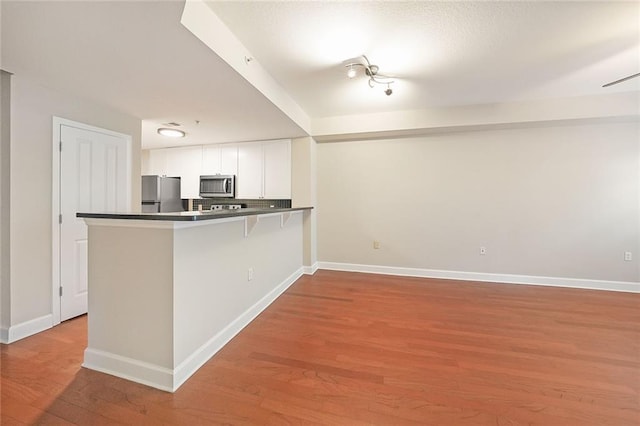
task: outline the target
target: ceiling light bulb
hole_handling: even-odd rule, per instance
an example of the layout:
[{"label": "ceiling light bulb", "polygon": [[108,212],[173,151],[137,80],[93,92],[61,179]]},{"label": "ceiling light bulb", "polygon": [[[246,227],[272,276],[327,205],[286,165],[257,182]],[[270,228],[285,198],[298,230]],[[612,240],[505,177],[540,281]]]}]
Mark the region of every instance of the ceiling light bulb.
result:
[{"label": "ceiling light bulb", "polygon": [[356,76],[356,72],[355,68],[352,67],[354,66],[350,66],[348,70],[347,75],[350,78],[354,78]]},{"label": "ceiling light bulb", "polygon": [[181,130],[168,128],[158,128],[157,133],[163,136],[175,138],[181,138],[186,136],[185,132]]}]

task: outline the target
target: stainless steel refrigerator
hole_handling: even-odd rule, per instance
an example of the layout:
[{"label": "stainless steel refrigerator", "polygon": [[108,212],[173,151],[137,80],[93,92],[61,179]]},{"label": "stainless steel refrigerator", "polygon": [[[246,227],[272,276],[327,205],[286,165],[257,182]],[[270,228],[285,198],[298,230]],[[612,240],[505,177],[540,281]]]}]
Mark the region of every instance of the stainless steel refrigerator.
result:
[{"label": "stainless steel refrigerator", "polygon": [[142,177],[142,212],[176,212],[184,210],[182,205],[180,183],[180,177],[163,177],[156,175],[147,175]]}]

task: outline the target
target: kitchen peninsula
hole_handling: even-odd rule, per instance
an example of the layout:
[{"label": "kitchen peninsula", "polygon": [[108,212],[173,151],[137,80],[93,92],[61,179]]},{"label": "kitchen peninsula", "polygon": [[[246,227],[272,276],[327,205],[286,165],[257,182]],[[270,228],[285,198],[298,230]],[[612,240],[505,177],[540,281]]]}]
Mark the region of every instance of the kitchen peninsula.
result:
[{"label": "kitchen peninsula", "polygon": [[173,392],[224,345],[303,274],[303,216],[310,213],[311,208],[300,208],[285,208],[222,210],[205,212],[99,214],[95,213],[77,213],[88,224],[88,346],[85,351],[83,366],[168,391]]}]

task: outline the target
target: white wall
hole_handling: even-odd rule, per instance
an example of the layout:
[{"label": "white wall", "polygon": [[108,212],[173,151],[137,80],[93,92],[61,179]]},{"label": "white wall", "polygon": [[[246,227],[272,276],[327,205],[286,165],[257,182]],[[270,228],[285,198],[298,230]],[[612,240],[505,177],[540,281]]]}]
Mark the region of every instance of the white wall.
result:
[{"label": "white wall", "polygon": [[[636,122],[482,131],[433,135],[419,138],[318,144],[318,257],[321,262],[330,262],[439,270],[631,282],[640,282],[640,211],[639,206],[640,178],[640,125]],[[628,263],[623,260],[624,251],[632,251],[635,259]],[[373,239],[382,242],[379,251],[372,248]],[[487,255],[479,256],[479,246],[487,247]]]},{"label": "white wall", "polygon": [[[10,98],[11,78],[10,74],[4,71],[0,70],[0,330],[7,330],[10,324],[10,314],[11,310],[10,301],[10,291],[9,280],[10,276],[9,229],[10,219],[9,215],[10,175]],[[2,335],[0,339],[6,341],[6,336]]]},{"label": "white wall", "polygon": [[317,219],[316,215],[317,197],[317,145],[315,140],[310,137],[292,139],[291,149],[292,169],[291,180],[292,202],[292,207],[314,207],[314,209],[309,211],[304,211],[303,232],[303,264],[306,268],[305,273],[314,273],[317,266]]},{"label": "white wall", "polygon": [[140,206],[140,146],[141,120],[93,103],[44,88],[17,75],[12,75],[10,159],[11,163],[10,186],[10,256],[11,328],[30,321],[50,315],[52,311],[52,249],[52,210],[52,117],[56,116],[127,134],[132,136],[132,207]]},{"label": "white wall", "polygon": [[[292,214],[285,225],[281,226],[281,215],[261,215],[258,222],[248,236],[244,237],[244,221],[232,221],[218,224],[214,221],[207,225],[182,229],[174,233],[174,369],[188,361],[189,356],[197,352],[209,339],[220,334],[249,312],[257,316],[256,305],[279,288],[275,298],[290,285],[292,276],[299,277],[302,264],[302,213]],[[248,269],[253,268],[252,280],[248,281]]]}]

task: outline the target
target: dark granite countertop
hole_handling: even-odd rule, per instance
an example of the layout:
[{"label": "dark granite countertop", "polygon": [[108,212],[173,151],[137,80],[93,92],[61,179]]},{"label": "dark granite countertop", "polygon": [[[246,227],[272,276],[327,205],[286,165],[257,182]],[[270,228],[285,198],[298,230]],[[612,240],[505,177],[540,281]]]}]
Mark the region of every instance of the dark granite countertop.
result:
[{"label": "dark granite countertop", "polygon": [[75,215],[80,218],[105,219],[136,220],[176,221],[199,221],[235,217],[291,212],[314,209],[311,207],[295,207],[293,208],[245,208],[232,210],[195,211],[156,213],[85,213],[79,212]]}]

